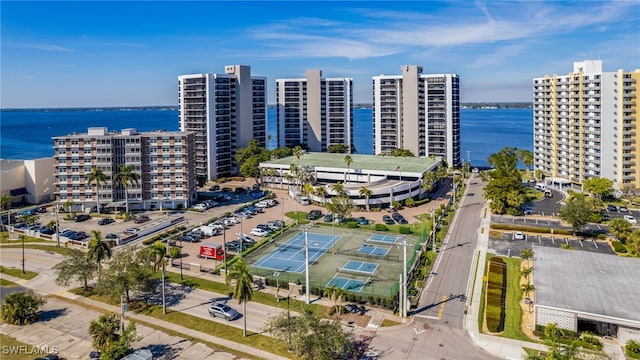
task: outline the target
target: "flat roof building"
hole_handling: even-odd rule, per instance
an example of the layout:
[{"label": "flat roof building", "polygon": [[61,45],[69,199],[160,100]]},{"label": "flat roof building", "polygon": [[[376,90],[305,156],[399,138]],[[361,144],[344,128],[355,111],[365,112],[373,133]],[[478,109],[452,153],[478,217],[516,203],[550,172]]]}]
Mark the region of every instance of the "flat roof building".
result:
[{"label": "flat roof building", "polygon": [[533,116],[534,130],[533,139],[534,165],[537,170],[541,170],[545,176],[554,178],[554,182],[572,184],[579,186],[590,178],[605,178],[613,180],[615,189],[631,188],[636,189],[640,188],[640,157],[639,150],[640,134],[638,130],[638,86],[640,79],[640,69],[630,72],[619,70],[612,72],[603,71],[601,60],[586,60],[573,63],[573,71],[565,75],[547,75],[533,79]]},{"label": "flat roof building", "polygon": [[640,288],[637,284],[640,277],[640,260],[636,258],[623,257],[586,251],[578,251],[549,247],[533,246],[535,298],[534,302],[535,324],[544,326],[554,322],[561,328],[579,332],[587,331],[604,336],[617,337],[621,344],[631,339],[640,340],[640,304],[637,300],[640,296]]},{"label": "flat roof building", "polygon": [[276,79],[277,121],[278,147],[292,147],[303,144],[312,152],[326,152],[331,145],[346,145],[349,150],[353,150],[353,94],[351,78],[324,78],[320,70],[307,70],[305,78]]},{"label": "flat roof building", "polygon": [[263,184],[270,187],[294,189],[301,192],[299,178],[304,177],[312,179],[311,183],[326,189],[326,195],[309,194],[311,199],[322,204],[337,195],[330,185],[339,182],[343,184],[345,191],[355,205],[366,206],[366,201],[360,194],[360,190],[363,186],[374,192],[369,199],[369,206],[387,206],[396,201],[403,201],[409,198],[420,198],[427,192],[423,188],[423,178],[426,173],[433,170],[442,163],[440,158],[427,158],[380,156],[350,154],[352,162],[349,166],[344,162],[345,154],[331,153],[320,153],[306,152],[299,159],[292,156],[260,163]]},{"label": "flat roof building", "polygon": [[449,166],[457,167],[461,165],[460,148],[460,120],[459,77],[455,74],[423,74],[422,66],[402,65],[402,75],[381,75],[373,77],[373,104],[374,154],[389,154],[396,149],[408,149],[417,157],[437,156],[445,160]]},{"label": "flat roof building", "polygon": [[[195,134],[191,132],[168,131],[154,132],[138,132],[135,128],[124,129],[120,132],[110,131],[105,127],[88,128],[88,133],[53,137],[55,158],[55,192],[60,202],[71,202],[73,211],[94,211],[100,208],[112,208],[136,210],[147,210],[155,208],[187,208],[197,195],[194,155]],[[125,186],[114,181],[122,166],[129,166],[139,177],[139,181]],[[98,186],[95,182],[89,183],[88,177],[94,167],[101,171],[108,178]]]},{"label": "flat roof building", "polygon": [[250,66],[236,65],[227,65],[224,74],[211,74],[207,73],[183,75],[178,77],[178,96],[180,131],[191,131],[195,133],[195,166],[198,182],[203,183],[209,180],[232,175],[236,173],[235,153],[238,148],[246,147],[252,139],[256,139],[262,147],[266,147],[267,126],[266,77],[251,76]]}]

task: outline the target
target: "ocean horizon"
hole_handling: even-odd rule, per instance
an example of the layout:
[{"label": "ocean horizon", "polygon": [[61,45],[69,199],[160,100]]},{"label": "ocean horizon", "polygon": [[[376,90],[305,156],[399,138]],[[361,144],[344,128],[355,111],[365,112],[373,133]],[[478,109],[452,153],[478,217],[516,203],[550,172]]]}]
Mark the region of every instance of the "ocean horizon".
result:
[{"label": "ocean horizon", "polygon": [[[179,130],[178,110],[176,106],[146,106],[142,107],[73,108],[33,109],[1,109],[0,136],[0,159],[17,160],[33,159],[53,156],[53,137],[76,133],[86,133],[88,127],[106,127],[112,130],[120,130],[126,128],[135,128],[140,131],[153,131],[158,130],[175,131]],[[488,156],[506,146],[518,147],[532,151],[533,147],[532,108],[497,108],[492,106],[484,108],[461,108],[461,156],[464,161],[470,160],[473,166],[488,166]],[[354,145],[358,154],[373,154],[373,134],[372,109],[365,107],[355,107],[353,111],[354,117]],[[277,127],[275,122],[276,114],[274,107],[268,107],[268,133],[273,139],[267,143],[267,148],[272,149],[276,147]]]}]

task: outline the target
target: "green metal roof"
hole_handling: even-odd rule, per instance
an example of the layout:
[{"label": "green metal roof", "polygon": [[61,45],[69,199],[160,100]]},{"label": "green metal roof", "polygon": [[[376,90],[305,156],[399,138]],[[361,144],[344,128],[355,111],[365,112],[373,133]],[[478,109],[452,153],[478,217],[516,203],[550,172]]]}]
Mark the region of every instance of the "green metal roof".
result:
[{"label": "green metal roof", "polygon": [[[351,154],[352,162],[349,167],[351,169],[357,169],[381,171],[394,171],[399,167],[399,172],[409,172],[422,173],[432,168],[435,164],[440,163],[440,159],[409,157],[380,156]],[[347,165],[344,161],[345,154],[333,153],[306,152],[299,158],[299,166],[327,167],[331,168],[346,169]],[[288,166],[292,164],[298,164],[298,159],[294,156],[262,162],[261,165],[271,164]]]}]

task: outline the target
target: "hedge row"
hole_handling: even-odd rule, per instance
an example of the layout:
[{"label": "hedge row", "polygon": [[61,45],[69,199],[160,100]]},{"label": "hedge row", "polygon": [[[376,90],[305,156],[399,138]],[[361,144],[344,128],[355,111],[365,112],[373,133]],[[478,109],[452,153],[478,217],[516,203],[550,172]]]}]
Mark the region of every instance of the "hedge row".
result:
[{"label": "hedge row", "polygon": [[505,307],[506,293],[505,295],[506,278],[505,265],[503,259],[496,257],[492,257],[489,262],[489,268],[487,282],[486,308],[485,308],[488,331],[495,332],[500,332],[504,330]]},{"label": "hedge row", "polygon": [[617,240],[612,241],[612,243],[614,250],[618,253],[626,253],[627,251],[626,247],[619,241]]},{"label": "hedge row", "polygon": [[[363,295],[347,292],[344,296],[343,302],[353,302],[363,304],[368,304],[372,306],[379,306],[384,307],[390,310],[393,310],[397,304],[397,298],[395,297],[392,298],[369,295]],[[329,290],[325,288],[310,287],[310,293],[317,296],[324,297],[328,296],[328,292],[326,295],[325,292]]]}]

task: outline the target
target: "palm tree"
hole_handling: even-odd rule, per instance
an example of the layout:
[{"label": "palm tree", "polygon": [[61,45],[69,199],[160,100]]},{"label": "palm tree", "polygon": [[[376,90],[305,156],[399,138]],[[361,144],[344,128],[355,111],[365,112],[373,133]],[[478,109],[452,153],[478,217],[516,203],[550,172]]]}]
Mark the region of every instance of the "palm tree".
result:
[{"label": "palm tree", "polygon": [[366,204],[366,210],[369,211],[370,211],[369,206],[369,198],[373,195],[373,191],[365,186],[362,186],[359,190],[359,194],[360,196],[365,198]]},{"label": "palm tree", "polygon": [[100,231],[96,230],[92,230],[91,233],[92,237],[87,245],[88,247],[87,258],[92,261],[96,263],[98,267],[98,282],[100,282],[101,264],[103,260],[110,259],[112,255],[111,249],[107,243],[102,242],[101,235]]},{"label": "palm tree", "polygon": [[348,154],[344,156],[344,161],[347,166],[347,172],[345,176],[346,176],[346,182],[349,183],[350,175],[350,166],[353,162],[353,161],[352,157]]},{"label": "palm tree", "polygon": [[533,267],[525,267],[527,268],[523,268],[521,272],[522,275],[527,281],[529,276],[533,271]]},{"label": "palm tree", "polygon": [[326,197],[328,193],[326,188],[323,186],[319,186],[314,189],[314,194],[321,197],[322,199],[322,203],[324,204],[326,200]]},{"label": "palm tree", "polygon": [[233,298],[239,301],[238,302],[243,304],[243,319],[244,321],[243,336],[246,337],[246,303],[252,300],[253,292],[252,286],[253,280],[253,276],[242,258],[238,258],[238,259],[230,270],[228,277],[230,279],[235,279],[235,285],[233,293]]},{"label": "palm tree", "polygon": [[92,343],[94,348],[102,352],[103,352],[112,344],[119,340],[119,336],[118,331],[121,323],[115,314],[103,314],[96,320],[91,321],[89,328],[90,335],[92,336]]},{"label": "palm tree", "polygon": [[314,192],[314,188],[310,183],[309,185],[308,183],[303,185],[303,193],[308,196],[312,193]]},{"label": "palm tree", "polygon": [[298,178],[299,166],[297,165],[292,163],[289,168],[290,174],[292,179],[295,179],[294,185],[297,186],[298,184],[299,176]]},{"label": "palm tree", "polygon": [[301,185],[310,184],[314,182],[315,182],[315,178],[314,173],[311,168],[307,166],[303,166],[298,168],[298,172],[297,177]]},{"label": "palm tree", "polygon": [[107,181],[108,177],[103,173],[103,171],[96,167],[93,167],[91,171],[87,176],[86,182],[90,185],[95,182],[96,186],[96,202],[97,212],[100,213],[99,192],[100,187],[103,183]]},{"label": "palm tree", "polygon": [[521,286],[521,291],[524,295],[525,293],[528,298],[530,294],[530,293],[535,290],[535,286],[532,284],[528,282],[529,283],[523,284]]},{"label": "palm tree", "polygon": [[116,174],[114,179],[115,183],[119,184],[123,186],[125,190],[125,196],[126,212],[129,212],[128,201],[128,187],[133,184],[139,185],[140,174],[133,172],[133,166],[125,165],[120,166],[120,171]]},{"label": "palm tree", "polygon": [[330,298],[334,303],[338,317],[340,317],[341,313],[341,304],[344,299],[344,297],[346,294],[345,290],[341,288],[339,288],[335,285],[334,285],[327,289],[328,295],[329,293]]},{"label": "palm tree", "polygon": [[304,150],[298,145],[297,145],[293,148],[292,152],[293,154],[297,159],[297,165],[299,168],[300,163],[300,159],[304,153]]},{"label": "palm tree", "polygon": [[3,195],[1,196],[0,197],[0,211],[3,210],[7,209],[10,207],[11,203],[11,197],[8,195]]},{"label": "palm tree", "polygon": [[155,257],[153,269],[155,271],[162,267],[162,298],[163,314],[166,314],[165,288],[166,267],[166,263],[165,258],[167,254],[166,248],[162,242],[158,240],[150,247],[150,251]]},{"label": "palm tree", "polygon": [[340,182],[338,182],[331,185],[331,189],[335,192],[337,196],[342,196],[346,195],[345,188],[344,190],[344,185]]},{"label": "palm tree", "polygon": [[529,260],[533,258],[534,253],[532,249],[525,249],[520,252],[520,256],[522,260]]},{"label": "palm tree", "polygon": [[295,177],[293,175],[289,173],[285,173],[283,177],[287,180],[288,188],[290,189],[291,184],[291,180]]}]

